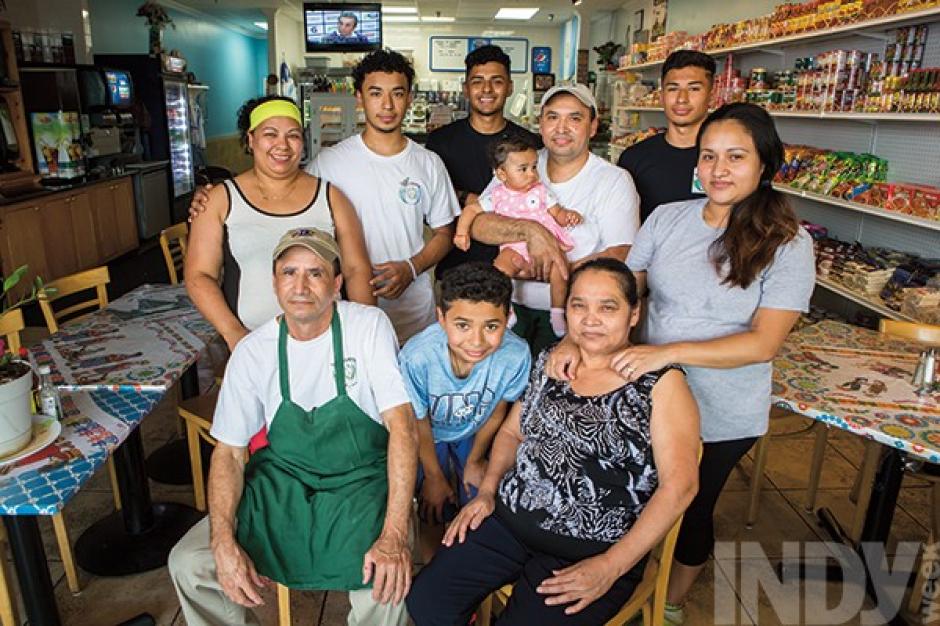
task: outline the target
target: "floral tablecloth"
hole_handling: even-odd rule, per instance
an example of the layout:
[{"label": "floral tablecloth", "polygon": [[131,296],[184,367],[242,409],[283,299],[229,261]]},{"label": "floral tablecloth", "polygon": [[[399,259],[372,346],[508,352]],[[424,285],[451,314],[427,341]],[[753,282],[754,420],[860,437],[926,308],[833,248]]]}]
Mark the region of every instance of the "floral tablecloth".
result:
[{"label": "floral tablecloth", "polygon": [[144,285],[109,304],[106,308],[61,327],[58,333],[30,350],[34,365],[51,365],[53,381],[62,389],[71,391],[106,389],[114,390],[163,391],[170,387],[195,360],[216,334],[213,328],[197,311],[187,296],[183,285]]},{"label": "floral tablecloth", "polygon": [[164,392],[151,392],[98,390],[93,392],[62,392],[63,417],[61,434],[54,443],[30,456],[10,464],[0,465],[0,515],[51,515],[57,513],[107,459],[109,455],[129,434],[163,397]]},{"label": "floral tablecloth", "polygon": [[772,391],[774,403],[778,406],[904,451],[916,457],[935,463],[940,462],[940,392],[918,397],[910,384],[922,345],[840,322],[824,321],[791,334],[775,360]]}]

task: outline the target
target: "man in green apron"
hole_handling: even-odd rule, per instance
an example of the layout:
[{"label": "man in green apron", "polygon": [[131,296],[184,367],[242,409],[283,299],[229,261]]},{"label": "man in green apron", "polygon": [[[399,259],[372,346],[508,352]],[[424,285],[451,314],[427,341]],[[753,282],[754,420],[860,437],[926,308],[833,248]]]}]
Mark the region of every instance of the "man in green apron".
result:
[{"label": "man in green apron", "polygon": [[[208,480],[209,516],[183,537],[170,556],[170,570],[188,626],[259,624],[250,609],[264,604],[259,591],[273,580],[292,588],[349,591],[351,606],[348,624],[377,625],[405,624],[407,617],[403,601],[411,582],[411,558],[408,534],[417,458],[417,436],[414,416],[397,363],[397,341],[390,321],[378,308],[340,301],[339,249],[333,237],[316,229],[294,229],[285,234],[274,251],[274,287],[283,315],[257,328],[238,344],[228,364],[210,432],[217,441]],[[248,439],[266,425],[269,444],[246,460]]]}]

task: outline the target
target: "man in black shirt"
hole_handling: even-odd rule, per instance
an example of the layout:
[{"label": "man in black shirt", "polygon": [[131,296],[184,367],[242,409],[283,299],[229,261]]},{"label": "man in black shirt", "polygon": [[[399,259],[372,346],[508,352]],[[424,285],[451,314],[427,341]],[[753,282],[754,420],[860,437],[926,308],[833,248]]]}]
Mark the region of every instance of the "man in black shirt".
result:
[{"label": "man in black shirt", "polygon": [[[465,57],[466,75],[464,89],[470,108],[469,118],[456,121],[429,134],[426,147],[441,157],[457,193],[461,206],[465,206],[483,191],[494,175],[489,156],[489,147],[494,140],[508,134],[518,133],[529,135],[541,147],[540,137],[506,119],[503,110],[506,100],[512,93],[513,86],[510,74],[510,58],[498,46],[486,45],[476,49]],[[447,269],[468,261],[481,261],[492,263],[498,252],[498,247],[471,240],[470,249],[465,252],[455,247],[437,265],[435,274],[438,279]]]},{"label": "man in black shirt", "polygon": [[681,50],[671,53],[662,67],[662,98],[667,124],[667,131],[627,148],[621,155],[617,165],[626,169],[632,176],[641,200],[640,214],[641,224],[658,205],[705,196],[696,174],[697,157],[696,140],[699,128],[707,116],[716,67],[714,60],[706,54],[698,51]]}]

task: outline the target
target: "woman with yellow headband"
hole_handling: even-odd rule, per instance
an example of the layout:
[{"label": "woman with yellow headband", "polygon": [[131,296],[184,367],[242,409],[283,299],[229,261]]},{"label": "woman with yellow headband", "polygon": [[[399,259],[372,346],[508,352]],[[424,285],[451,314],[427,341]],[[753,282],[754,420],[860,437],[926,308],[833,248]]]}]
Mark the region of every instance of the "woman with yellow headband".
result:
[{"label": "woman with yellow headband", "polygon": [[185,267],[185,277],[188,293],[199,310],[224,338],[230,350],[249,332],[280,313],[271,285],[271,254],[281,236],[290,228],[313,227],[332,233],[340,246],[342,271],[348,299],[373,306],[376,302],[369,284],[371,268],[358,215],[344,194],[326,181],[304,173],[299,166],[304,144],[300,112],[292,100],[274,95],[247,101],[239,111],[238,122],[242,143],[253,158],[253,167],[219,186],[209,189],[206,210],[193,218]]}]

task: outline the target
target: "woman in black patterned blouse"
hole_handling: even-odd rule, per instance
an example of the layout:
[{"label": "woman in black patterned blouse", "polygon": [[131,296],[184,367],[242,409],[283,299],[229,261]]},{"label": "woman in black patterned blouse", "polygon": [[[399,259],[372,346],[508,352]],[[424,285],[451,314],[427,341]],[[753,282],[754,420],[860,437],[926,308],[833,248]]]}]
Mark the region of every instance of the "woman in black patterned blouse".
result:
[{"label": "woman in black patterned blouse", "polygon": [[499,624],[601,624],[618,612],[641,578],[646,556],[684,511],[697,490],[698,412],[681,370],[672,365],[628,383],[610,366],[611,356],[629,345],[629,332],[638,320],[636,283],[630,271],[620,262],[602,259],[586,263],[571,274],[567,307],[568,331],[583,359],[573,382],[551,380],[544,374],[545,352],[539,357],[523,399],[513,408],[494,441],[479,495],[462,509],[444,536],[445,546],[417,576],[406,602],[417,626],[466,624],[476,606],[492,591],[509,582],[519,581]]}]

